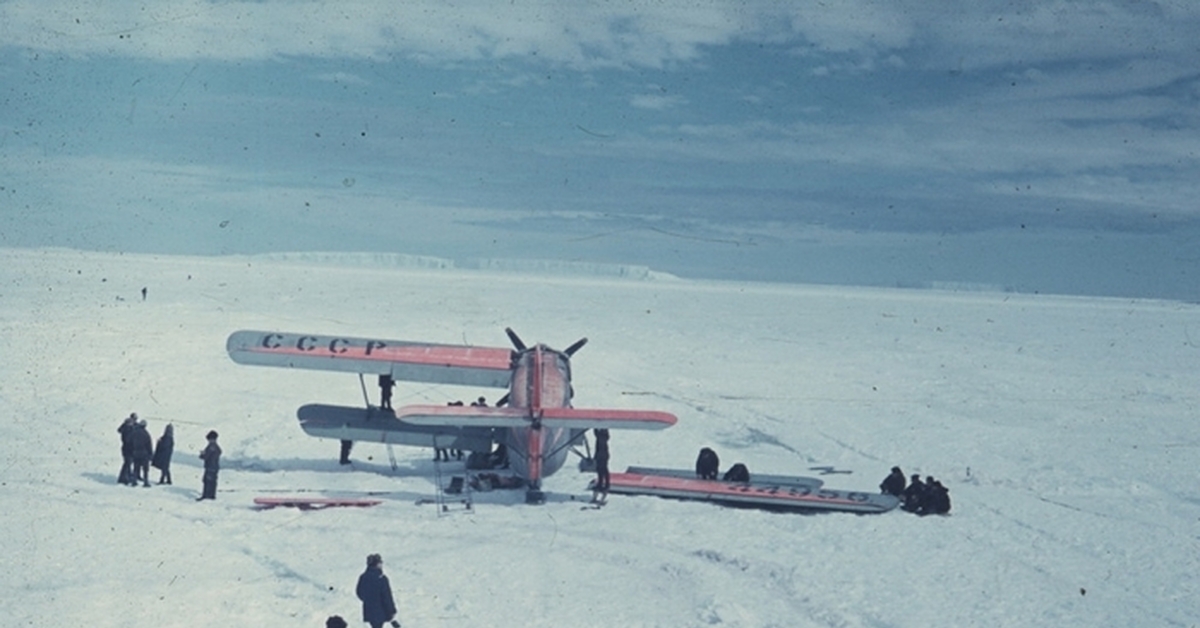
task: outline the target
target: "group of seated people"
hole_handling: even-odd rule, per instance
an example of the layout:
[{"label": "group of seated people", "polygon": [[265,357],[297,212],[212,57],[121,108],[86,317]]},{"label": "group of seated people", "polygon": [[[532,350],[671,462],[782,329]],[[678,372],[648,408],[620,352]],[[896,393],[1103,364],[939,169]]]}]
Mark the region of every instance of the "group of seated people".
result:
[{"label": "group of seated people", "polygon": [[951,508],[951,503],[948,489],[932,476],[926,476],[925,482],[921,480],[919,474],[912,474],[911,482],[907,482],[903,473],[899,467],[893,467],[890,474],[886,477],[880,485],[881,493],[893,495],[901,499],[901,508],[906,511],[921,515],[934,514],[948,514]]}]

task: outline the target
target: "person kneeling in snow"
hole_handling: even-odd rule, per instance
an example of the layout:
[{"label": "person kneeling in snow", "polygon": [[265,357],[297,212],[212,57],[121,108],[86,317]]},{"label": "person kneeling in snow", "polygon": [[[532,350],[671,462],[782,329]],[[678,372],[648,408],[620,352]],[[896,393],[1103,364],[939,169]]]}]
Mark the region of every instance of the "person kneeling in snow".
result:
[{"label": "person kneeling in snow", "polygon": [[899,467],[892,467],[890,475],[886,477],[880,485],[881,493],[900,497],[904,494],[906,486],[906,479]]}]

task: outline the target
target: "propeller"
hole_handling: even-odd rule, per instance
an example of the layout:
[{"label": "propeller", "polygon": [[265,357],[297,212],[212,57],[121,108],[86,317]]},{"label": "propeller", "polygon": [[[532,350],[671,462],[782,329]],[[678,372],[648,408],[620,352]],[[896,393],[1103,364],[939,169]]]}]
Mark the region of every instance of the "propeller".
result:
[{"label": "propeller", "polygon": [[564,352],[568,357],[572,356],[588,342],[588,338],[583,337],[568,347]]},{"label": "propeller", "polygon": [[527,347],[515,332],[510,327],[506,327],[505,331],[517,351],[522,352],[527,350]]}]

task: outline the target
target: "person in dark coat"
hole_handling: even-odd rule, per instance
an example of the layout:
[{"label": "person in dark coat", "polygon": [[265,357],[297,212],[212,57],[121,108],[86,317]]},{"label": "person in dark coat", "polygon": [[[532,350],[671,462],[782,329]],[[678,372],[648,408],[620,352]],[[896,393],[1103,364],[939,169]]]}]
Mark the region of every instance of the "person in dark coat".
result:
[{"label": "person in dark coat", "polygon": [[899,467],[892,467],[890,475],[886,477],[880,485],[881,493],[898,497],[902,496],[906,488],[906,479]]},{"label": "person in dark coat", "polygon": [[597,476],[594,486],[593,502],[605,502],[610,484],[609,458],[610,460],[609,441],[610,435],[608,429],[598,428],[593,430],[596,441],[596,447],[593,459],[595,463]]},{"label": "person in dark coat", "polygon": [[380,407],[384,409],[392,409],[392,401],[393,389],[395,382],[390,374],[381,374],[378,379],[378,383],[381,391],[381,402]]},{"label": "person in dark coat", "polygon": [[164,431],[158,440],[155,447],[151,465],[160,470],[160,477],[158,484],[172,484],[172,480],[170,470],[170,465],[173,452],[174,443],[173,432],[173,425],[169,424],[164,428]]},{"label": "person in dark coat", "polygon": [[222,450],[217,444],[218,434],[215,430],[206,434],[207,444],[199,456],[204,462],[203,487],[202,495],[196,500],[215,499],[219,467],[219,461]]},{"label": "person in dark coat", "polygon": [[119,473],[118,483],[132,486],[136,484],[131,478],[133,471],[132,446],[132,432],[136,426],[137,418],[136,413],[131,413],[122,423],[119,427],[118,432],[121,438],[122,467]]},{"label": "person in dark coat", "polygon": [[919,474],[913,474],[909,485],[904,491],[902,495],[903,504],[902,508],[909,512],[918,512],[920,508],[926,492],[926,486],[920,479]]},{"label": "person in dark coat", "polygon": [[348,628],[348,624],[340,615],[334,615],[329,617],[326,621],[326,628]]},{"label": "person in dark coat", "polygon": [[[396,609],[389,581],[382,569],[382,557],[378,554],[372,554],[367,557],[367,569],[360,575],[356,588],[356,593],[363,605],[363,621],[370,624],[372,628],[380,628],[395,617]],[[394,627],[399,625],[393,622]]]},{"label": "person in dark coat", "polygon": [[921,515],[934,514],[947,514],[950,510],[950,500],[947,488],[934,478],[928,476],[926,484],[926,494],[917,513]]},{"label": "person in dark coat", "polygon": [[742,463],[736,463],[730,467],[723,477],[723,481],[730,482],[750,482],[750,475],[746,466]]},{"label": "person in dark coat", "polygon": [[709,480],[716,480],[719,472],[719,458],[715,451],[707,447],[703,447],[699,453],[696,462],[696,473],[699,478]]},{"label": "person in dark coat", "polygon": [[131,434],[131,455],[133,462],[133,475],[131,479],[131,485],[135,485],[139,479],[145,488],[150,486],[148,479],[150,462],[153,456],[153,441],[147,429],[145,420],[138,420]]}]

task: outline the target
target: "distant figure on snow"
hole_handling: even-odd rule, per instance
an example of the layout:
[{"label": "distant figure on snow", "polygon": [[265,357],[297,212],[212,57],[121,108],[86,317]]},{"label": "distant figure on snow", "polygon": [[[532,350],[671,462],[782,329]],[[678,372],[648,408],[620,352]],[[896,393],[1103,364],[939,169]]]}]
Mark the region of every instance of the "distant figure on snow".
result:
[{"label": "distant figure on snow", "polygon": [[709,480],[716,480],[719,472],[719,458],[715,451],[707,447],[703,447],[699,453],[696,462],[696,474],[699,478]]},{"label": "distant figure on snow", "polygon": [[119,484],[131,485],[135,484],[131,478],[133,471],[132,446],[132,433],[136,425],[137,419],[137,415],[135,411],[129,415],[117,429],[121,439],[122,466],[120,471],[118,480]]},{"label": "distant figure on snow", "polygon": [[196,500],[215,499],[219,468],[219,461],[222,451],[217,443],[218,433],[214,430],[206,434],[207,444],[198,456],[204,461],[203,486],[202,495]]},{"label": "distant figure on snow", "polygon": [[160,469],[160,477],[158,484],[172,484],[172,480],[170,470],[170,465],[174,446],[173,425],[168,424],[156,444],[151,464],[155,468]]},{"label": "distant figure on snow", "polygon": [[140,479],[145,487],[151,486],[148,480],[150,462],[153,456],[153,441],[147,429],[145,419],[139,419],[135,424],[131,436],[131,455],[133,463],[133,474],[130,480],[130,486],[134,486]]},{"label": "distant figure on snow", "polygon": [[899,467],[895,466],[891,468],[891,473],[884,479],[880,485],[881,493],[898,497],[902,496],[906,487],[906,480],[904,475]]},{"label": "distant figure on snow", "polygon": [[593,459],[595,463],[597,476],[594,486],[593,502],[604,503],[606,499],[610,485],[610,477],[609,464],[610,454],[608,441],[610,437],[609,430],[604,428],[597,428],[593,430],[596,441],[596,447]]},{"label": "distant figure on snow", "polygon": [[348,625],[345,619],[338,615],[333,615],[327,619],[325,624],[326,628],[348,628]]},{"label": "distant figure on snow", "polygon": [[723,478],[724,481],[731,482],[750,482],[750,475],[746,466],[742,463],[735,463],[726,473]]},{"label": "distant figure on snow", "polygon": [[[392,621],[396,613],[396,609],[389,581],[382,569],[382,557],[378,554],[372,554],[367,557],[367,568],[359,577],[356,588],[357,597],[362,601],[363,621],[370,624],[372,628],[382,628],[385,622]],[[392,626],[398,626],[398,623],[393,621]]]},{"label": "distant figure on snow", "polygon": [[339,463],[343,465],[351,464],[350,455],[353,444],[353,440],[340,440],[341,445]]},{"label": "distant figure on snow", "polygon": [[142,301],[145,301],[147,297],[147,288],[143,287],[141,290]]}]

